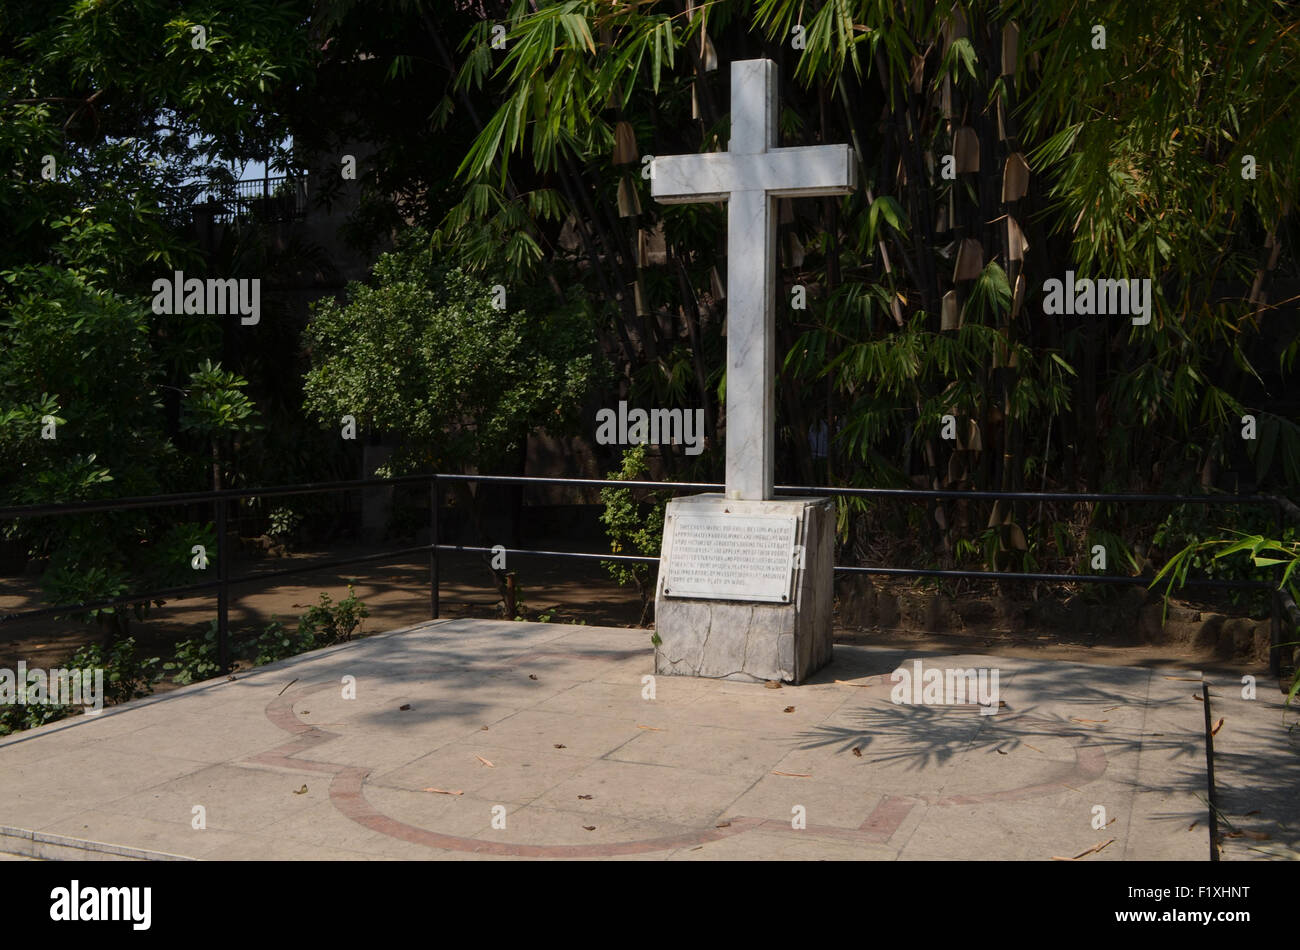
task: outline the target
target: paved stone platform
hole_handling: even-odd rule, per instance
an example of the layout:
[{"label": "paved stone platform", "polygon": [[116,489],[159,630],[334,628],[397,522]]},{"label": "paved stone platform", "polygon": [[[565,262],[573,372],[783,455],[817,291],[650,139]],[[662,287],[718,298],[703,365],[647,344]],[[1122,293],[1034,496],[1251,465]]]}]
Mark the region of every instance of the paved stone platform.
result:
[{"label": "paved stone platform", "polygon": [[[459,619],[422,624],[273,664],[0,740],[0,851],[40,857],[250,859],[1033,859],[1072,858],[1109,841],[1078,860],[1206,859],[1208,851],[1203,709],[1199,674],[837,645],[832,663],[804,686],[765,686],[666,676],[654,677],[649,634],[644,631]],[[985,716],[977,705],[895,705],[890,672],[918,658],[929,667],[998,669],[1001,707]],[[355,698],[344,698],[348,676],[355,679]],[[195,829],[199,806],[207,827]]]},{"label": "paved stone platform", "polygon": [[1222,860],[1300,860],[1300,804],[1295,793],[1300,786],[1300,709],[1285,704],[1285,694],[1279,691],[1276,679],[1261,676],[1243,684],[1242,678],[1218,674],[1207,676],[1211,698],[1211,729],[1218,729],[1213,736],[1217,808]]}]

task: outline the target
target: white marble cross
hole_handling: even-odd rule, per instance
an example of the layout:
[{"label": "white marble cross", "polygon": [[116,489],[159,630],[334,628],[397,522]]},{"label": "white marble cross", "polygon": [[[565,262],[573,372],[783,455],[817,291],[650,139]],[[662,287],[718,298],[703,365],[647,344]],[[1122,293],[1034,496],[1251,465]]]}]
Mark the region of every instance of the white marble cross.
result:
[{"label": "white marble cross", "polygon": [[850,145],[777,148],[777,69],[772,60],[759,59],[731,63],[731,135],[728,152],[657,157],[652,164],[651,195],[664,203],[728,201],[727,291],[728,305],[726,405],[726,491],[730,498],[766,500],[774,496],[774,382],[775,376],[774,319],[777,221],[774,200],[778,198],[845,194],[856,188],[856,165]]}]

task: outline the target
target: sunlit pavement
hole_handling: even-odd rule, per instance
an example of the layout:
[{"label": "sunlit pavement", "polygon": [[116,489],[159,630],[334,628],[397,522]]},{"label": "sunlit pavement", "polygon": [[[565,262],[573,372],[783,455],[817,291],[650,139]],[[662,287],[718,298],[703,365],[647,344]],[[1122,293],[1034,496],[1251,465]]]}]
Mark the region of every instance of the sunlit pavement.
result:
[{"label": "sunlit pavement", "polygon": [[[0,851],[53,858],[346,859],[580,858],[711,859],[944,859],[1205,860],[1209,854],[1203,683],[1195,673],[838,645],[831,665],[799,688],[658,676],[647,630],[455,619],[432,622],[320,651],[0,740]],[[1224,857],[1289,856],[1296,844],[1283,810],[1298,775],[1275,684],[1261,682],[1257,700],[1242,700],[1240,683],[1212,684],[1212,713],[1226,722],[1218,734],[1220,809],[1238,814]],[[986,690],[997,676],[997,702],[981,708],[978,696],[923,695],[919,682],[903,696],[939,702],[895,704],[891,672],[984,670]]]}]

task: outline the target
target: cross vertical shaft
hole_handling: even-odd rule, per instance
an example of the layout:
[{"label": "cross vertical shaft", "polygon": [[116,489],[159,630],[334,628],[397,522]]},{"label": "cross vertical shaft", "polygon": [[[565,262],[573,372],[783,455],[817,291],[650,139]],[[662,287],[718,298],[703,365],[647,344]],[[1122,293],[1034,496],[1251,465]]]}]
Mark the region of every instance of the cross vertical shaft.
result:
[{"label": "cross vertical shaft", "polygon": [[775,309],[777,234],[774,206],[775,198],[844,194],[856,186],[856,169],[850,147],[843,145],[777,148],[777,69],[771,60],[748,60],[731,64],[731,135],[728,152],[659,157],[652,163],[652,196],[664,203],[728,201],[727,278],[726,491],[729,498],[765,500],[773,498],[775,443]]},{"label": "cross vertical shaft", "polygon": [[726,490],[728,497],[747,499],[769,499],[773,497],[774,471],[775,325],[774,296],[776,245],[773,199],[762,190],[732,191],[728,206],[728,263],[727,296],[728,318],[726,394]]}]

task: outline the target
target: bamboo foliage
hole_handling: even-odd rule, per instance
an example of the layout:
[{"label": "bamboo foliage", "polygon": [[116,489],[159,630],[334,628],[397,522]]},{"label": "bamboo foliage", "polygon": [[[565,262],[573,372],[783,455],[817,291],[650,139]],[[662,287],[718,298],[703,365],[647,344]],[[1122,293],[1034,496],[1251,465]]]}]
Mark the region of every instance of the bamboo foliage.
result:
[{"label": "bamboo foliage", "polygon": [[[1299,349],[1289,336],[1270,367],[1255,366],[1251,345],[1271,298],[1262,283],[1295,267],[1293,194],[1300,158],[1292,114],[1300,65],[1300,30],[1280,6],[1233,0],[1193,14],[1174,0],[1131,5],[1110,2],[1086,14],[1067,0],[949,3],[870,0],[642,1],[542,0],[512,5],[507,51],[484,57],[479,34],[466,39],[460,85],[491,92],[498,104],[460,167],[466,195],[443,229],[485,250],[513,238],[520,273],[546,264],[563,220],[581,219],[582,281],[605,301],[619,288],[643,286],[643,302],[625,301],[619,313],[629,337],[663,351],[630,353],[630,374],[663,379],[662,359],[684,345],[644,316],[685,313],[691,358],[717,367],[724,321],[725,214],[718,206],[637,204],[637,144],[660,155],[713,149],[726,141],[727,56],[776,55],[800,26],[804,48],[786,56],[782,84],[783,144],[851,141],[862,163],[858,195],[805,202],[783,226],[783,280],[821,287],[806,312],[786,313],[779,322],[789,347],[781,378],[793,399],[840,415],[836,449],[862,480],[880,484],[923,472],[934,482],[949,477],[952,448],[936,438],[945,405],[976,421],[982,449],[959,466],[975,487],[1014,487],[1045,454],[1040,441],[1051,419],[1053,484],[1097,486],[1125,471],[1150,471],[1158,455],[1189,469],[1222,442],[1208,436],[1243,406],[1244,386],[1266,372],[1282,372]],[[1113,321],[1098,329],[1042,313],[1042,283],[1072,270],[1079,276],[1151,279],[1155,294],[1150,326]],[[636,280],[635,265],[645,260],[644,228],[660,228],[673,275]],[[926,159],[952,150],[959,179],[947,180]],[[1279,445],[1300,459],[1300,428],[1282,426]],[[1090,48],[1090,24],[1111,23],[1107,51]],[[1134,440],[1140,426],[1155,426],[1181,440]],[[1215,283],[1242,287],[1240,304],[1224,303]],[[695,395],[716,407],[717,373]],[[1247,153],[1259,163],[1256,179],[1239,174]]]}]

